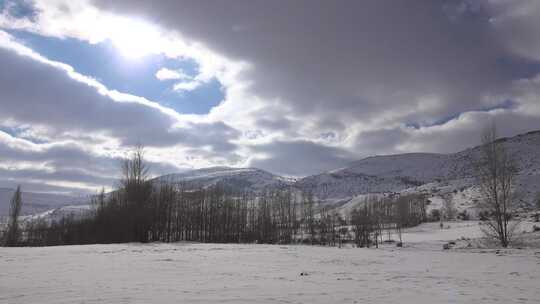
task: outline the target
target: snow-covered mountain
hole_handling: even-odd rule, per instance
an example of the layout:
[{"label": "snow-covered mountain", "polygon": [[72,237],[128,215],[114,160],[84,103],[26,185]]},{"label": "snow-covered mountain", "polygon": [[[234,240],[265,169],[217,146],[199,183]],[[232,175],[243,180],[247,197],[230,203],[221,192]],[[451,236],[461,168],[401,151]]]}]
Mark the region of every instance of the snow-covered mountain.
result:
[{"label": "snow-covered mountain", "polygon": [[[87,199],[81,197],[59,194],[31,192],[23,192],[22,195],[23,201],[23,205],[21,213],[24,215],[40,213],[52,209],[71,204],[74,205],[84,203]],[[8,188],[0,188],[0,217],[7,216],[9,211],[10,202],[14,192],[14,189]]]},{"label": "snow-covered mountain", "polygon": [[[367,194],[375,194],[404,192],[408,193],[421,192],[431,195],[434,201],[438,202],[442,194],[452,193],[460,204],[470,206],[479,194],[475,186],[473,163],[480,153],[480,147],[473,147],[457,153],[446,154],[426,153],[412,153],[369,157],[352,163],[346,167],[299,179],[295,181],[255,168],[240,168],[216,167],[191,171],[159,177],[157,181],[174,183],[189,188],[208,187],[219,183],[225,186],[240,190],[260,191],[266,189],[282,188],[291,185],[299,191],[309,191],[328,204],[338,206],[345,205]],[[506,146],[508,152],[515,158],[519,172],[517,183],[522,201],[531,204],[540,190],[540,131],[534,131],[509,138],[498,139]]]},{"label": "snow-covered mountain", "polygon": [[164,182],[171,183],[186,189],[190,189],[205,188],[219,184],[227,188],[242,191],[252,191],[256,192],[268,189],[279,189],[293,184],[293,180],[279,176],[257,168],[241,168],[219,167],[213,167],[209,168],[193,170],[182,173],[162,176],[155,179],[156,182]]},{"label": "snow-covered mountain", "polygon": [[[297,182],[297,186],[301,189],[312,191],[317,197],[328,202],[339,202],[346,203],[354,197],[372,193],[409,192],[422,192],[435,193],[445,190],[452,192],[458,191],[462,192],[475,186],[473,160],[478,158],[480,151],[480,147],[475,147],[457,153],[449,154],[416,153],[369,157],[355,162],[347,167],[304,178]],[[535,131],[509,138],[502,138],[498,140],[504,144],[507,150],[514,158],[519,171],[517,179],[518,192],[522,194],[521,201],[531,204],[540,190],[540,131]]]},{"label": "snow-covered mountain", "polygon": [[[327,204],[347,210],[351,209],[368,195],[373,194],[382,195],[392,193],[426,193],[435,207],[441,204],[443,195],[452,195],[459,209],[472,208],[474,200],[478,199],[478,192],[473,175],[473,160],[478,157],[481,148],[475,147],[457,153],[447,154],[415,153],[369,157],[352,163],[346,167],[295,180],[279,176],[257,168],[244,168],[214,167],[161,176],[153,180],[156,183],[170,183],[185,189],[194,189],[210,187],[218,184],[239,191],[248,191],[259,192],[271,189],[279,189],[292,186],[299,191],[308,191]],[[519,170],[517,184],[523,204],[532,205],[540,190],[540,131],[535,131],[509,138],[498,139],[506,146],[508,152],[514,156]],[[24,193],[24,214],[37,214],[49,210],[47,214],[55,215],[69,213],[84,213],[86,207],[62,207],[68,205],[81,205],[76,201],[85,202],[72,197],[57,195]],[[12,190],[0,189],[0,212],[7,213]]]},{"label": "snow-covered mountain", "polygon": [[79,205],[68,205],[48,210],[44,212],[36,213],[37,214],[23,216],[21,219],[23,223],[28,223],[37,220],[43,220],[49,223],[53,221],[58,221],[64,218],[72,217],[78,219],[86,217],[92,214],[94,210],[91,204],[81,204]]},{"label": "snow-covered mountain", "polygon": [[405,154],[378,156],[370,157],[354,162],[347,167],[304,178],[298,181],[298,186],[303,189],[311,191],[321,199],[326,200],[338,200],[368,193],[380,193],[397,192],[416,187],[429,183],[468,178],[472,177],[471,161],[472,157],[471,153],[465,151],[454,154],[414,153]]}]

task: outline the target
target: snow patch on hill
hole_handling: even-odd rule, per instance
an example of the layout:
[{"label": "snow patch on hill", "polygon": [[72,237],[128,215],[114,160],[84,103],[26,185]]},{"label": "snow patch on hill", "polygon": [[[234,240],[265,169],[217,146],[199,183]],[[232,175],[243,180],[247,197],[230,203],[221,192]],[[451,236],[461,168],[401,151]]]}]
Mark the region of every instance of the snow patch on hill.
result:
[{"label": "snow patch on hill", "polygon": [[210,168],[193,170],[187,172],[162,176],[154,180],[157,182],[165,182],[170,183],[190,189],[193,188],[207,188],[218,184],[231,189],[242,191],[247,190],[256,192],[271,189],[277,189],[292,185],[293,180],[282,177],[257,168],[241,168],[219,167],[214,167]]},{"label": "snow patch on hill", "polygon": [[[318,198],[331,205],[338,201],[346,209],[350,209],[364,200],[367,193],[376,195],[401,193],[405,194],[416,193],[424,193],[431,200],[438,204],[443,195],[450,195],[459,209],[474,212],[474,202],[480,198],[474,177],[474,160],[480,156],[480,146],[451,154],[415,153],[369,157],[353,163],[347,167],[304,178],[298,181],[296,185],[301,189],[313,192]],[[517,192],[522,206],[532,206],[540,190],[540,131],[535,131],[509,138],[504,138],[497,140],[504,144],[508,152],[514,157],[519,172],[516,180]]]},{"label": "snow patch on hill", "polygon": [[42,220],[48,223],[50,223],[54,221],[58,221],[64,218],[71,218],[78,219],[83,218],[92,214],[93,210],[92,206],[89,204],[83,204],[81,205],[69,205],[45,211],[45,212],[35,214],[21,217],[23,224],[38,220]]},{"label": "snow patch on hill", "polygon": [[[82,204],[88,200],[88,198],[78,196],[74,196],[62,194],[43,193],[35,192],[27,192],[23,190],[22,197],[23,201],[22,212],[23,215],[34,214],[43,212],[52,209],[66,205],[73,205]],[[9,205],[15,189],[8,188],[0,188],[0,218],[9,215]]]}]

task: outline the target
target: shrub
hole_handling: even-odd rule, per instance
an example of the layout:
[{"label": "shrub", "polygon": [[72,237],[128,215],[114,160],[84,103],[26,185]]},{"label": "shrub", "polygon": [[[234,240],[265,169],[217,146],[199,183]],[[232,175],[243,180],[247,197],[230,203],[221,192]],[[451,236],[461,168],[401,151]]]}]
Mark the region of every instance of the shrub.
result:
[{"label": "shrub", "polygon": [[463,220],[469,220],[470,218],[469,214],[465,211],[467,210],[464,210],[458,214],[458,219]]},{"label": "shrub", "polygon": [[489,212],[485,211],[480,211],[479,214],[479,219],[482,221],[487,221],[489,218]]}]

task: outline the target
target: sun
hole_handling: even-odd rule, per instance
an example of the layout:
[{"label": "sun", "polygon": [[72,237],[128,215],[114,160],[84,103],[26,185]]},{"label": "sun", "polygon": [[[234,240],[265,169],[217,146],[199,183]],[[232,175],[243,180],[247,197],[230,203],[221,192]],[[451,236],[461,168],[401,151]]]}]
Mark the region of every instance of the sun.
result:
[{"label": "sun", "polygon": [[162,39],[159,30],[154,26],[146,22],[137,19],[119,18],[110,24],[110,39],[112,43],[121,55],[129,59],[139,59],[143,57],[159,51]]}]

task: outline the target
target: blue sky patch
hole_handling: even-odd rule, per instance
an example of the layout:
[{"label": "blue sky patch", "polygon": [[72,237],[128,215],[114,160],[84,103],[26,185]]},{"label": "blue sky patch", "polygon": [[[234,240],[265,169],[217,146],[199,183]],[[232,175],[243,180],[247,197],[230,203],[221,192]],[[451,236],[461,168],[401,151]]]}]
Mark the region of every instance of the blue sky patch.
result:
[{"label": "blue sky patch", "polygon": [[26,18],[33,19],[36,15],[36,10],[32,2],[27,0],[19,0],[15,1],[11,0],[0,0],[0,13],[4,13],[5,10],[7,10],[7,14],[13,17],[18,18]]},{"label": "blue sky patch", "polygon": [[181,69],[184,73],[190,76],[196,76],[199,66],[192,60],[177,60],[168,58],[163,55],[150,55],[137,59],[129,59],[121,55],[110,41],[96,44],[92,44],[76,39],[70,38],[62,39],[42,36],[22,31],[10,31],[10,33],[23,43],[37,52],[51,60],[62,62],[71,66],[79,73],[95,78],[109,88],[122,92],[144,97],[176,110],[180,113],[191,114],[206,114],[223,100],[224,96],[220,83],[215,79],[202,85],[193,91],[173,91],[174,81],[160,81],[155,76],[156,72],[162,68],[167,68],[173,70]]}]

